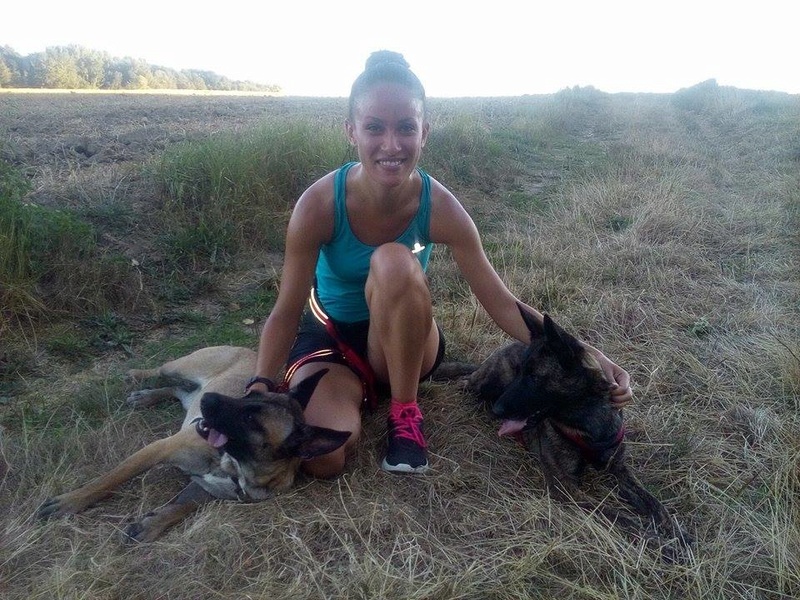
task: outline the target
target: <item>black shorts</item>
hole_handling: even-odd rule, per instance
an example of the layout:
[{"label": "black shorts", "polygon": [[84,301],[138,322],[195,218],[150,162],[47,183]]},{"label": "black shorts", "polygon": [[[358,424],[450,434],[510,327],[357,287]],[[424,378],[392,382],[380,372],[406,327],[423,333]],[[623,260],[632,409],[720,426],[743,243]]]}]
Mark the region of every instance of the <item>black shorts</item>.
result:
[{"label": "black shorts", "polygon": [[[328,332],[323,324],[307,309],[303,314],[295,341],[287,361],[287,369],[301,360],[305,362],[331,362],[350,366],[344,356],[339,350],[337,342]],[[362,359],[367,360],[369,320],[352,323],[333,322],[342,341],[355,351]],[[437,324],[439,335],[439,346],[434,366],[419,381],[427,379],[440,364],[443,359],[445,351],[445,340],[442,330]],[[330,355],[313,358],[304,358],[321,350],[331,350]]]}]

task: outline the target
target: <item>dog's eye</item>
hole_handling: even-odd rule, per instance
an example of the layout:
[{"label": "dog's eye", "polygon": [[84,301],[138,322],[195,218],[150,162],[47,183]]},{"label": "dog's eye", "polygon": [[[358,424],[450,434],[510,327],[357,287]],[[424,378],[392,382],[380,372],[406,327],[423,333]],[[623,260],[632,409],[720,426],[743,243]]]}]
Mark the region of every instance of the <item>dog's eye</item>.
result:
[{"label": "dog's eye", "polygon": [[261,426],[258,420],[259,408],[257,407],[248,407],[244,412],[242,419],[244,425],[249,428],[261,430]]}]

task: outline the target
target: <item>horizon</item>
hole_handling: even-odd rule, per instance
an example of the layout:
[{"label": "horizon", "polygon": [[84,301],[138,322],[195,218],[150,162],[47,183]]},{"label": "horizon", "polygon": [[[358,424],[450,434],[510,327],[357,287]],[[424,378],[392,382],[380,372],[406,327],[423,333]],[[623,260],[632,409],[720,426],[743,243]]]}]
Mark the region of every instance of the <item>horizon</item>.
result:
[{"label": "horizon", "polygon": [[497,97],[548,94],[572,87],[591,87],[606,93],[671,93],[714,78],[720,86],[800,94],[800,72],[793,67],[793,10],[783,2],[764,0],[756,11],[715,1],[699,5],[681,0],[659,7],[626,0],[615,0],[601,5],[574,0],[557,6],[523,7],[510,0],[497,0],[490,11],[462,7],[448,0],[426,7],[421,0],[408,0],[403,13],[381,14],[382,9],[362,0],[353,0],[346,11],[318,0],[266,9],[238,0],[229,2],[224,13],[196,9],[185,0],[166,4],[143,0],[122,17],[107,13],[106,5],[96,0],[82,0],[66,5],[49,0],[6,8],[10,31],[0,31],[0,43],[24,56],[45,51],[48,47],[77,45],[118,58],[129,57],[178,71],[189,69],[209,71],[232,80],[279,86],[285,96],[345,97],[372,50],[389,49],[402,53],[422,82],[429,97]]}]

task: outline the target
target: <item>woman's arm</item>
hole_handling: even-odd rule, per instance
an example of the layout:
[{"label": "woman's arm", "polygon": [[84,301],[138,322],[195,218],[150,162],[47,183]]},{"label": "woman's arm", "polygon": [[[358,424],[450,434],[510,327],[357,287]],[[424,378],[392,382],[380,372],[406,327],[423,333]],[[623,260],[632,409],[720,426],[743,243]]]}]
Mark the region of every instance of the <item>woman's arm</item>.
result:
[{"label": "woman's arm", "polygon": [[[529,330],[519,314],[518,303],[523,305],[541,324],[543,317],[539,311],[520,301],[514,296],[499,276],[485,254],[478,231],[473,221],[464,208],[448,190],[436,182],[434,189],[434,199],[431,223],[431,236],[433,241],[448,246],[459,269],[478,300],[495,323],[510,336],[527,344],[530,340]],[[593,346],[581,342],[588,351],[594,354],[612,385],[612,402],[621,408],[632,399],[629,374]]]},{"label": "woman's arm", "polygon": [[[275,380],[285,363],[296,335],[299,322],[313,282],[316,264],[320,248],[331,237],[333,230],[333,192],[332,175],[327,175],[310,187],[299,199],[292,213],[286,233],[284,260],[278,297],[261,331],[255,375]],[[256,391],[265,391],[263,384],[257,384],[249,388]]]},{"label": "woman's arm", "polygon": [[[530,342],[530,335],[527,327],[519,314],[518,303],[522,303],[510,291],[490,263],[483,249],[478,231],[472,219],[454,196],[437,181],[433,188],[433,199],[431,223],[431,237],[433,242],[447,245],[460,271],[478,300],[495,323],[510,336],[525,343]],[[530,313],[541,323],[543,318],[540,312],[523,303]]]}]

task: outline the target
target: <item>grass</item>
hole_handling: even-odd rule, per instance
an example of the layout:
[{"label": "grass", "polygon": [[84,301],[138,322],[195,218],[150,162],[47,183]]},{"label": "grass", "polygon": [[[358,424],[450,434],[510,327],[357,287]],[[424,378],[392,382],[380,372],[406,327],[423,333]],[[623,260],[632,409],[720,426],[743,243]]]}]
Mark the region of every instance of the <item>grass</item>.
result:
[{"label": "grass", "polygon": [[25,195],[29,190],[28,180],[8,163],[0,161],[0,264],[0,332],[13,327],[23,327],[37,319],[63,315],[77,317],[105,309],[114,304],[123,304],[130,301],[128,290],[130,273],[126,259],[100,248],[96,229],[69,210],[61,210],[24,202]]},{"label": "grass", "polygon": [[[689,598],[781,600],[800,596],[800,365],[798,248],[800,104],[796,97],[704,85],[674,95],[612,95],[581,87],[550,96],[503,99],[432,100],[434,126],[425,155],[425,169],[451,187],[477,221],[490,259],[513,291],[610,355],[631,372],[636,402],[626,411],[630,465],[698,541],[684,562],[666,563],[657,547],[569,504],[549,500],[538,468],[517,445],[497,438],[495,424],[453,385],[424,384],[421,394],[434,473],[412,479],[380,472],[386,406],[364,414],[364,434],[345,474],[333,481],[300,480],[296,488],[260,505],[215,502],[151,545],[124,547],[118,537],[128,521],[173,497],[186,479],[168,466],[141,476],[83,516],[37,523],[32,512],[46,497],[81,484],[147,443],[178,427],[182,413],[174,404],[147,411],[127,410],[122,376],[128,367],[151,366],[202,346],[226,343],[256,347],[258,327],[274,301],[280,273],[279,228],[299,190],[322,171],[348,158],[334,120],[300,100],[272,104],[256,125],[171,146],[138,167],[155,191],[146,203],[120,193],[108,208],[87,188],[88,207],[75,213],[96,228],[94,252],[108,232],[141,263],[134,287],[149,303],[49,316],[46,326],[3,332],[0,372],[0,454],[10,465],[1,486],[0,594],[9,598],[476,598]],[[473,299],[444,248],[438,247],[428,274],[451,356],[478,361],[506,340]],[[590,472],[585,485],[592,497],[614,502],[601,476]],[[270,235],[255,240],[245,229],[257,221]],[[202,229],[201,222],[216,226],[221,214],[232,229]]]},{"label": "grass", "polygon": [[181,265],[191,262],[194,267],[220,262],[246,248],[281,248],[283,233],[293,203],[303,190],[318,177],[339,165],[349,155],[346,143],[333,123],[324,120],[294,119],[276,119],[266,121],[253,131],[246,133],[222,133],[207,140],[183,144],[165,153],[157,167],[155,176],[166,198],[161,212],[166,223],[163,242],[167,256],[174,263]]}]

